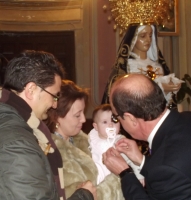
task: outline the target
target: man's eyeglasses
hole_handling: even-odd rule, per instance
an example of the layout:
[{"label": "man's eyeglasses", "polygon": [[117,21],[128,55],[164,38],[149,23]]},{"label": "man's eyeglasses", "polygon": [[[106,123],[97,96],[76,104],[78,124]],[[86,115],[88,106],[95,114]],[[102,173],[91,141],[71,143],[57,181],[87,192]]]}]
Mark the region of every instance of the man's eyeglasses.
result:
[{"label": "man's eyeglasses", "polygon": [[112,113],[111,118],[114,123],[118,123],[119,121],[118,116],[119,118],[119,114],[117,115],[113,114]]},{"label": "man's eyeglasses", "polygon": [[59,100],[59,96],[53,94],[49,92],[43,88],[39,86],[41,89],[52,96],[55,102],[57,102]]}]

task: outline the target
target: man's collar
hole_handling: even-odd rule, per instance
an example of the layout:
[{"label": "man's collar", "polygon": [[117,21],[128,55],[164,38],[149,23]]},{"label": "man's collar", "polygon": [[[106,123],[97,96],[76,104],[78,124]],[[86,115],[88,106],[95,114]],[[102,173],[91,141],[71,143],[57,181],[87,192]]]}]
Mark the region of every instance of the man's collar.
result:
[{"label": "man's collar", "polygon": [[148,140],[149,146],[149,148],[152,149],[152,142],[155,135],[157,131],[161,125],[168,115],[169,115],[170,111],[171,110],[167,109],[163,116],[161,118],[152,131],[149,136],[147,142]]}]

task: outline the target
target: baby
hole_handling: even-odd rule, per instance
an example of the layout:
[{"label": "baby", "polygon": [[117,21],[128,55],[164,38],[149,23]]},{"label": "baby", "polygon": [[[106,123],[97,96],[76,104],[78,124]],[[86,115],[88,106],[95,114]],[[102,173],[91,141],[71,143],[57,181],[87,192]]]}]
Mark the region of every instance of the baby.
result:
[{"label": "baby", "polygon": [[[102,154],[107,151],[110,147],[114,147],[116,142],[123,137],[125,136],[118,134],[120,130],[120,123],[114,123],[111,118],[112,113],[110,104],[103,104],[97,107],[96,107],[93,113],[92,120],[93,118],[93,127],[94,127],[90,132],[88,136],[89,138],[89,142],[90,146],[89,147],[92,154],[92,158],[94,161],[98,169],[98,171],[97,184],[98,184],[103,181],[105,177],[111,173],[103,163],[102,160]],[[122,154],[121,154],[128,164],[128,165],[132,167],[136,176],[140,181],[143,186],[144,186],[144,177],[139,173],[138,166],[135,165],[126,155]]]}]

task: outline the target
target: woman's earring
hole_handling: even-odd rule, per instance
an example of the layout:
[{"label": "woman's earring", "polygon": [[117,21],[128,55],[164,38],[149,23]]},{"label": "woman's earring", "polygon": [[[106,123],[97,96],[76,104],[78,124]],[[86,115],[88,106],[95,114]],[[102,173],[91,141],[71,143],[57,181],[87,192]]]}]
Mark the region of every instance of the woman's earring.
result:
[{"label": "woman's earring", "polygon": [[59,123],[56,123],[56,129],[58,129],[59,125]]}]

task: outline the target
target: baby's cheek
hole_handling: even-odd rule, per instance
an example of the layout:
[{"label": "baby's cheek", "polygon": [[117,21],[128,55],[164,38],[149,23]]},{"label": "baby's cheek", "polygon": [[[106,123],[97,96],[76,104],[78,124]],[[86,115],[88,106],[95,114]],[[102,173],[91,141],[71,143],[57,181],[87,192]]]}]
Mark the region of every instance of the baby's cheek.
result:
[{"label": "baby's cheek", "polygon": [[120,123],[119,122],[114,125],[114,126],[116,129],[116,134],[118,134],[120,130]]}]

